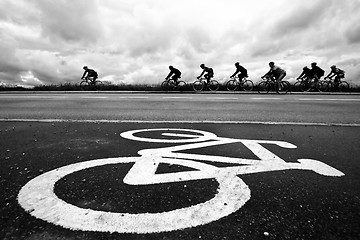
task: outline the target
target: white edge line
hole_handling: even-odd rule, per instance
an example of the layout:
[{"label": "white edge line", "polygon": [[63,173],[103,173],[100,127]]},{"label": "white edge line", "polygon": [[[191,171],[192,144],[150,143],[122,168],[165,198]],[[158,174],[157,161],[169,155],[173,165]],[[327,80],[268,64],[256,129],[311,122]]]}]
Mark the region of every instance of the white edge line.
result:
[{"label": "white edge line", "polygon": [[300,98],[297,100],[302,101],[360,101],[360,99],[327,99],[323,98],[325,99],[315,98]]},{"label": "white edge line", "polygon": [[91,123],[173,123],[177,124],[181,123],[200,124],[205,124],[203,123],[212,124],[246,124],[269,125],[285,125],[308,126],[333,126],[356,127],[360,127],[360,123],[318,123],[296,122],[277,122],[263,121],[265,122],[259,121],[219,121],[213,120],[215,121],[207,120],[202,121],[200,120],[186,120],[182,121],[178,120],[177,121],[169,120],[162,121],[144,120],[102,120],[104,119],[96,120],[88,120],[66,119],[0,119],[0,122],[38,122],[51,123],[58,122]]},{"label": "white edge line", "polygon": [[85,99],[105,99],[109,97],[95,96],[85,96],[80,98]]},{"label": "white edge line", "polygon": [[123,96],[125,97],[122,96],[118,98],[125,99],[147,99],[150,97],[144,96]]},{"label": "white edge line", "polygon": [[192,97],[161,97],[164,99],[192,99]]}]

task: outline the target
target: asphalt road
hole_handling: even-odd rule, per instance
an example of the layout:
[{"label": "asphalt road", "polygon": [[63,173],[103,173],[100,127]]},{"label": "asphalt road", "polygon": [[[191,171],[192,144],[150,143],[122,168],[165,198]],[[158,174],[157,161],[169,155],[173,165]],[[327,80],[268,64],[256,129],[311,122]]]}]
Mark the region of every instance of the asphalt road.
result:
[{"label": "asphalt road", "polygon": [[359,175],[360,135],[360,95],[297,95],[209,94],[46,94],[0,94],[0,190],[0,239],[360,239],[360,179]]},{"label": "asphalt road", "polygon": [[74,93],[60,94],[53,93],[27,94],[0,94],[0,119],[49,119],[94,120],[129,120],[152,121],[217,121],[284,122],[319,123],[360,124],[359,112],[360,95],[308,95],[300,94],[276,95],[244,94],[165,94],[147,93],[129,94],[105,93],[78,94]]}]

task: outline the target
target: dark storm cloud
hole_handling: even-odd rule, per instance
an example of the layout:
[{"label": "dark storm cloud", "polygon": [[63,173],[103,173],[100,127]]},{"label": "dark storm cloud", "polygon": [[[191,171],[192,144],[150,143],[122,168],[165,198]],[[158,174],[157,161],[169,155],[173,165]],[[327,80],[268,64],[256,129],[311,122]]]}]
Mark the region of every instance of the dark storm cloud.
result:
[{"label": "dark storm cloud", "polygon": [[[328,0],[318,0],[316,1],[302,1],[297,7],[292,9],[291,11],[282,13],[282,16],[275,25],[274,29],[271,34],[274,36],[281,36],[298,32],[307,30],[314,27],[318,26],[319,22],[324,14],[326,14],[327,8],[331,6],[332,1]],[[289,5],[293,3],[289,1]]]},{"label": "dark storm cloud", "polygon": [[346,38],[348,42],[348,43],[353,44],[360,43],[360,22],[357,22],[353,24],[355,25],[350,26],[348,30],[345,33]]},{"label": "dark storm cloud", "polygon": [[43,0],[37,0],[33,2],[40,11],[40,23],[43,35],[53,40],[60,40],[76,42],[78,41],[91,42],[95,42],[103,33],[103,29],[99,22],[98,10],[94,1],[92,0],[79,0],[73,1],[61,0],[57,0],[55,5],[53,1]]}]

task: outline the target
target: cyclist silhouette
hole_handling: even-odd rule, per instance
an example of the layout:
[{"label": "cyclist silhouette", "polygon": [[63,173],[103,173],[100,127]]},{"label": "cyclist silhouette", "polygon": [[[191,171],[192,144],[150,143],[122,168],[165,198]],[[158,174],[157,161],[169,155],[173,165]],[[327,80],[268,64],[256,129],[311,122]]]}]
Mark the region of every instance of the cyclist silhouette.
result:
[{"label": "cyclist silhouette", "polygon": [[172,66],[169,66],[170,71],[166,78],[164,79],[169,80],[171,76],[172,78],[175,82],[176,84],[178,83],[178,79],[181,78],[181,71]]},{"label": "cyclist silhouette", "polygon": [[261,77],[263,78],[267,76],[273,76],[275,78],[277,85],[280,91],[281,85],[280,87],[280,82],[286,75],[286,71],[281,68],[277,66],[276,66],[274,62],[269,62],[269,65],[270,69],[268,73]]},{"label": "cyclist silhouette", "polygon": [[248,69],[245,69],[242,65],[241,66],[239,62],[237,62],[235,63],[236,69],[235,73],[230,76],[230,78],[233,78],[236,74],[240,72],[240,74],[238,74],[239,81],[241,82],[243,78],[248,77],[247,70]]},{"label": "cyclist silhouette", "polygon": [[90,69],[86,66],[83,67],[84,71],[83,76],[80,78],[82,79],[86,78],[84,79],[89,80],[91,78],[93,79],[90,81],[95,82],[98,77],[98,75],[96,71],[92,69]]},{"label": "cyclist silhouette", "polygon": [[208,67],[205,66],[205,64],[201,64],[200,67],[201,69],[202,67],[203,71],[200,75],[200,76],[197,77],[197,79],[200,79],[205,72],[206,74],[205,73],[204,77],[207,81],[208,84],[213,76],[214,78],[214,72],[212,68]]},{"label": "cyclist silhouette", "polygon": [[301,72],[300,76],[296,79],[306,78],[310,79],[313,78],[313,73],[311,69],[306,66],[303,68],[302,74]]},{"label": "cyclist silhouette", "polygon": [[329,68],[331,68],[331,72],[325,77],[325,79],[330,78],[334,76],[335,76],[334,83],[337,84],[340,82],[340,79],[345,77],[345,71],[342,71],[344,70],[338,68],[334,65],[333,65]]},{"label": "cyclist silhouette", "polygon": [[314,79],[316,83],[317,83],[322,76],[324,76],[325,71],[321,68],[319,66],[318,67],[316,62],[312,62],[314,63],[311,63],[311,68],[313,76]]}]

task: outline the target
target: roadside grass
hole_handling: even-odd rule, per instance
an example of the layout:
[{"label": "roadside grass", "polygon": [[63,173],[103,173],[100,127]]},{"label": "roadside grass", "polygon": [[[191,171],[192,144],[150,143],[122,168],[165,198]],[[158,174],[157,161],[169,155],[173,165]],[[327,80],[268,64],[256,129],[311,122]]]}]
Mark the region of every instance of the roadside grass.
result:
[{"label": "roadside grass", "polygon": [[[29,88],[18,86],[12,86],[0,85],[0,92],[5,91],[89,91],[124,91],[163,91],[160,84],[114,84],[106,82],[102,85],[98,87],[91,86],[86,88],[86,90],[78,84],[66,83],[60,84],[54,85],[56,84],[46,85],[40,85]],[[179,91],[186,91],[184,92],[194,91],[192,87],[192,83],[187,83],[187,85]],[[351,84],[350,87],[349,92],[360,92],[360,86]],[[218,91],[227,91],[225,84],[220,84]],[[291,85],[291,92],[300,92],[300,90]],[[257,92],[256,86],[254,86],[253,92]]]}]

